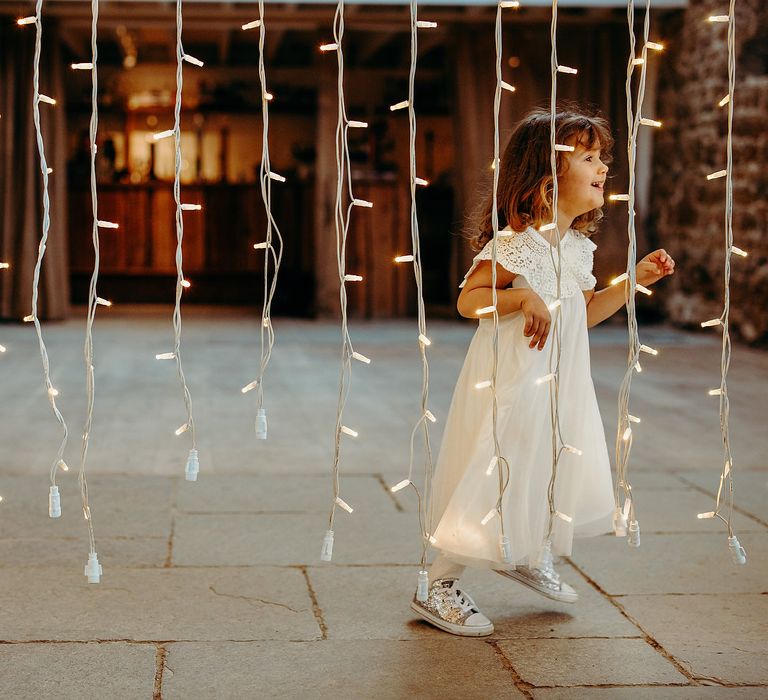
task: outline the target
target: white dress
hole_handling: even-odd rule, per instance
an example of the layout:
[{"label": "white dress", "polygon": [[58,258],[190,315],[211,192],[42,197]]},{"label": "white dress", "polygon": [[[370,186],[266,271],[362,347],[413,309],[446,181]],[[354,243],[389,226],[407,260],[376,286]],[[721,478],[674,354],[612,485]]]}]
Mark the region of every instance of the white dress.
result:
[{"label": "white dress", "polygon": [[[559,411],[562,441],[583,451],[581,455],[563,451],[558,464],[554,503],[556,510],[572,518],[570,523],[556,517],[551,547],[554,555],[570,555],[573,535],[593,536],[611,531],[614,500],[609,456],[591,374],[584,290],[594,289],[596,281],[592,273],[594,242],[572,228],[561,239],[563,263],[561,273],[561,349]],[[481,319],[468,351],[451,403],[433,481],[431,518],[434,547],[454,561],[471,566],[498,568],[503,565],[499,548],[500,520],[495,516],[484,525],[480,523],[496,504],[499,492],[498,466],[489,477],[486,473],[493,454],[491,389],[476,389],[475,384],[491,378],[492,364],[493,319]],[[510,479],[502,506],[506,534],[510,540],[513,564],[526,564],[535,558],[545,537],[549,514],[547,491],[552,469],[552,426],[549,383],[536,384],[536,379],[549,373],[549,357],[554,335],[551,331],[543,350],[529,348],[531,338],[523,336],[524,314],[520,311],[499,318],[497,387],[498,433],[501,455],[509,463]],[[557,299],[556,276],[553,263],[558,251],[533,227],[497,240],[497,263],[516,275],[511,287],[531,287],[548,305]],[[465,280],[481,260],[491,260],[490,241],[474,260]]]}]

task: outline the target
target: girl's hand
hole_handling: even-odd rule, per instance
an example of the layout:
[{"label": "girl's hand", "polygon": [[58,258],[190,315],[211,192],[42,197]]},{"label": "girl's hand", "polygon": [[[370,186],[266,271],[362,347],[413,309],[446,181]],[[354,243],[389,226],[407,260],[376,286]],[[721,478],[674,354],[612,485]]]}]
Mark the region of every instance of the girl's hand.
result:
[{"label": "girl's hand", "polygon": [[636,282],[646,287],[654,284],[664,277],[670,275],[674,274],[675,262],[664,249],[659,249],[647,255],[637,264],[636,271]]},{"label": "girl's hand", "polygon": [[533,337],[529,347],[533,349],[538,345],[538,350],[542,350],[545,344],[550,328],[551,322],[551,318],[549,310],[544,302],[535,292],[531,291],[529,295],[524,299],[521,305],[521,310],[525,317],[524,337]]}]

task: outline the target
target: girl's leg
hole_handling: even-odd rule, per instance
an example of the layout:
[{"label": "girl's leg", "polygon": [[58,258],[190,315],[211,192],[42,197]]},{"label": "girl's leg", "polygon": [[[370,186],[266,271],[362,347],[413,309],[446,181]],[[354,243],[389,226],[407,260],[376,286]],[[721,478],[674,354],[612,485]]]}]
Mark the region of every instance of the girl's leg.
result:
[{"label": "girl's leg", "polygon": [[430,585],[436,580],[449,578],[456,579],[460,578],[466,567],[453,561],[444,555],[440,553],[429,568],[429,575]]}]

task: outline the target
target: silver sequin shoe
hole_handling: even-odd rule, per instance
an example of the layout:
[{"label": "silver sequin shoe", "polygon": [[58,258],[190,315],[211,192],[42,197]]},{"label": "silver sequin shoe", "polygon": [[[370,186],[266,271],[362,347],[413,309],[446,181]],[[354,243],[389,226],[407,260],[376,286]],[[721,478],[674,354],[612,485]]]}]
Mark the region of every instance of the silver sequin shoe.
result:
[{"label": "silver sequin shoe", "polygon": [[456,635],[477,637],[491,635],[495,629],[489,619],[479,611],[474,602],[469,596],[458,588],[456,579],[436,579],[430,587],[427,600],[423,602],[418,601],[415,596],[411,603],[411,609],[426,621],[443,630]]},{"label": "silver sequin shoe", "polygon": [[553,567],[537,568],[522,566],[518,566],[513,569],[498,569],[494,571],[499,574],[517,581],[546,597],[562,603],[575,603],[578,599],[578,593],[569,585],[561,581],[559,575]]}]

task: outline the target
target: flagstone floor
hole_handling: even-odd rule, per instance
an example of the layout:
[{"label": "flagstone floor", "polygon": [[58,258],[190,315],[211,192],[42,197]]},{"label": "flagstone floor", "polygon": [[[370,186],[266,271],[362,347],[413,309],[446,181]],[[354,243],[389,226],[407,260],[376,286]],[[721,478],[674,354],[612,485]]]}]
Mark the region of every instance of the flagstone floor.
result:
[{"label": "flagstone floor", "polygon": [[[77,477],[85,409],[82,319],[43,326],[58,403],[69,429],[68,472],[58,472],[63,516],[47,518],[48,474],[62,433],[46,398],[35,331],[30,325],[0,325],[0,380],[4,409],[0,429],[0,695],[5,698],[598,698],[768,698],[768,467],[765,423],[768,353],[735,345],[729,377],[735,484],[735,529],[748,554],[747,566],[732,565],[723,526],[695,515],[712,509],[722,460],[717,400],[706,393],[720,382],[720,336],[658,327],[641,328],[641,341],[660,350],[632,380],[631,412],[643,420],[636,426],[629,470],[642,526],[642,547],[633,550],[612,535],[579,541],[559,569],[582,597],[573,607],[550,602],[490,572],[469,571],[463,583],[496,626],[495,635],[484,639],[457,639],[416,620],[407,606],[416,582],[420,545],[416,502],[409,490],[391,494],[388,489],[408,472],[408,440],[421,403],[421,373],[414,322],[352,322],[351,334],[356,350],[374,359],[371,365],[355,364],[345,419],[360,435],[341,444],[341,493],[355,513],[337,512],[333,563],[318,560],[332,494],[330,475],[339,377],[340,333],[332,322],[275,319],[277,340],[264,385],[270,439],[254,439],[255,397],[239,390],[255,378],[260,356],[258,318],[241,309],[186,308],[182,351],[198,433],[200,470],[197,483],[183,480],[191,434],[173,435],[186,416],[174,364],[153,358],[173,348],[169,309],[156,307],[101,310],[95,325],[95,411],[86,472],[96,549],[104,571],[100,584],[88,584],[83,574],[89,548]],[[437,447],[456,378],[473,330],[471,322],[430,322],[430,408],[439,419],[430,432]],[[617,392],[626,364],[626,328],[605,326],[590,330],[593,376],[610,446],[615,438]]]}]

